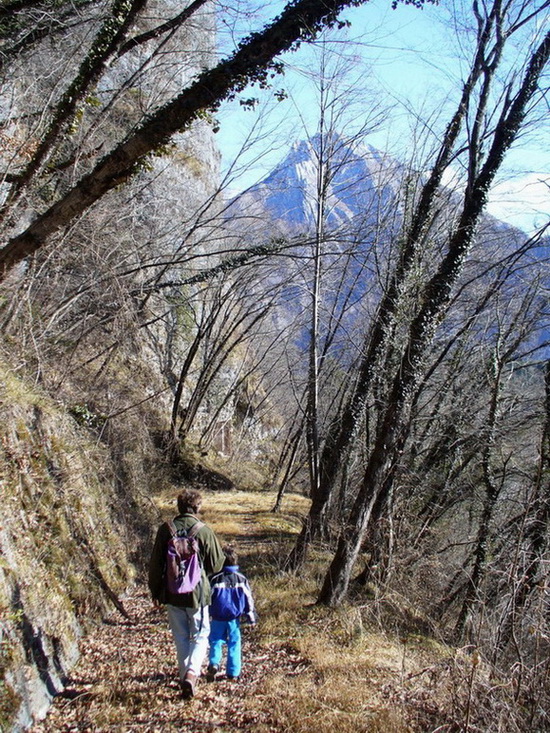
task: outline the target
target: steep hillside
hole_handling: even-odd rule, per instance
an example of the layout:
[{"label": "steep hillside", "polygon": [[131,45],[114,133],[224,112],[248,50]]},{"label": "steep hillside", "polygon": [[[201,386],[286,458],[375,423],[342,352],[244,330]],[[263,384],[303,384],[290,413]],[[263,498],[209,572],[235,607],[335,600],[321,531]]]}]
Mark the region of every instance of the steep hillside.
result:
[{"label": "steep hillside", "polygon": [[[0,730],[21,730],[43,715],[77,659],[82,636],[114,606],[124,611],[119,599],[139,573],[156,513],[149,492],[172,476],[160,446],[169,422],[172,394],[165,374],[170,372],[171,349],[187,349],[189,328],[175,345],[166,298],[155,298],[146,287],[166,275],[185,235],[189,246],[199,247],[200,236],[190,237],[199,208],[217,187],[219,157],[210,123],[203,119],[142,165],[135,181],[118,189],[37,257],[26,261],[3,287],[0,302],[0,551]],[[199,71],[212,63],[216,20],[209,2],[193,9],[191,20],[163,26],[182,12],[179,2],[157,0],[136,14],[128,4],[92,3],[58,3],[44,11],[17,4],[1,17],[0,43],[2,49],[0,109],[0,198],[3,238],[19,232],[35,214],[41,212],[146,115],[175,94]],[[130,12],[117,47],[104,41]],[[151,279],[151,260],[163,262]],[[135,45],[120,47],[131,36],[138,39]],[[174,314],[182,305],[172,300]],[[21,189],[16,175],[24,173]]]},{"label": "steep hillside", "polygon": [[[66,676],[78,657],[80,637],[94,620],[119,604],[118,596],[133,583],[141,554],[140,547],[147,542],[152,508],[145,495],[138,493],[146,487],[135,480],[146,455],[127,455],[116,460],[104,436],[82,424],[81,415],[69,413],[38,387],[15,375],[3,361],[0,365],[0,430],[1,440],[0,471],[2,490],[0,530],[0,645],[2,678],[0,682],[0,729],[10,731],[10,721],[19,729],[45,713],[53,695],[61,690]],[[127,421],[127,429],[139,430],[139,420]]]}]

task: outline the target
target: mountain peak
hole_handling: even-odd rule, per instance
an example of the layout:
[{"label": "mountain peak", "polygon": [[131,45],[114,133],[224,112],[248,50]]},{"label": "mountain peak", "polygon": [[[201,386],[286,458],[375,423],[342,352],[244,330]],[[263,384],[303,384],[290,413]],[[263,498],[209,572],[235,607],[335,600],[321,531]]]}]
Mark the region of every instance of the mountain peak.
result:
[{"label": "mountain peak", "polygon": [[262,180],[239,198],[239,208],[259,212],[292,231],[314,228],[318,199],[324,194],[326,224],[331,228],[338,228],[378,207],[379,203],[395,195],[396,169],[398,165],[394,159],[370,145],[348,140],[337,134],[322,136],[318,134],[311,138],[298,140],[293,143],[286,157]]}]

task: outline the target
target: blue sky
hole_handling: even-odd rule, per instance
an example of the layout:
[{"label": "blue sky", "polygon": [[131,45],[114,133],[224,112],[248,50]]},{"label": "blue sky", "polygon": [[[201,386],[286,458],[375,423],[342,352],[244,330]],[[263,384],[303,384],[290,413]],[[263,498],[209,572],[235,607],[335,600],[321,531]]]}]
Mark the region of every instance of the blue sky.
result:
[{"label": "blue sky", "polygon": [[[447,111],[453,109],[457,99],[465,66],[459,59],[467,43],[464,36],[453,27],[449,3],[438,6],[426,5],[422,10],[401,4],[393,11],[389,0],[374,0],[358,8],[349,9],[341,17],[350,21],[350,28],[332,34],[334,53],[346,53],[343,63],[357,94],[363,98],[355,107],[374,118],[373,109],[379,104],[392,106],[375,121],[379,124],[366,138],[366,142],[405,160],[413,145],[430,140],[430,129],[434,134],[443,129]],[[252,88],[245,91],[243,98],[258,97],[259,102],[253,110],[243,108],[237,100],[224,105],[219,114],[221,126],[217,136],[225,169],[230,166],[247,135],[254,126],[262,129],[261,139],[241,158],[244,173],[236,178],[233,187],[238,190],[258,180],[286,155],[292,142],[306,136],[305,129],[311,130],[316,125],[315,96],[305,70],[316,52],[313,48],[304,46],[299,52],[285,55],[285,76],[275,79],[272,91],[264,93]],[[540,119],[537,129],[526,135],[510,153],[492,196],[489,209],[494,215],[528,230],[547,222],[550,212],[550,181],[550,123]],[[282,102],[275,102],[273,91],[284,89],[290,97]],[[419,128],[419,121],[428,122],[428,127]]]}]

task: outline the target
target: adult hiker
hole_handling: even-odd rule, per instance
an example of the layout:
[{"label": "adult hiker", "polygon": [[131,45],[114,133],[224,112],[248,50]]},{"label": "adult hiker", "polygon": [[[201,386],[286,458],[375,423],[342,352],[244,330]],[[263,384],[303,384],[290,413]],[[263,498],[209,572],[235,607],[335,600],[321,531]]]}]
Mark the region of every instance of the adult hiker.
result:
[{"label": "adult hiker", "polygon": [[155,607],[166,606],[169,626],[176,646],[180,682],[183,696],[188,699],[194,695],[196,682],[200,675],[201,666],[207,652],[210,623],[208,608],[211,598],[211,591],[208,576],[218,572],[223,567],[224,555],[217,537],[209,527],[198,519],[202,504],[202,495],[197,490],[185,490],[177,498],[178,515],[172,521],[163,523],[158,529],[149,564],[148,584]]}]

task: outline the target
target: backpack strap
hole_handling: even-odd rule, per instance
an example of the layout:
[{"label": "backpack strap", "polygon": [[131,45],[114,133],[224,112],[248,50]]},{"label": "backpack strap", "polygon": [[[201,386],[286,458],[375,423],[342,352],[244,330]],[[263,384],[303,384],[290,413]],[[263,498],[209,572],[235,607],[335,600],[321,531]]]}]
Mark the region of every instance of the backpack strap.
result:
[{"label": "backpack strap", "polygon": [[[204,616],[207,611],[207,607],[203,603],[204,595],[204,591],[202,574],[203,572],[202,567],[202,563],[199,555],[197,554],[199,560],[199,564],[201,568],[201,577],[198,584],[199,590],[199,602],[201,609],[201,618],[199,628],[199,635],[202,630],[203,625],[204,621]],[[204,525],[204,523],[197,519],[197,522],[188,530],[187,535],[188,538],[193,538]]]},{"label": "backpack strap", "polygon": [[[205,524],[198,519],[195,524],[190,527],[186,532],[186,536],[189,538],[193,538],[204,525]],[[172,537],[177,536],[178,530],[173,520],[168,520],[166,523],[170,531]]]},{"label": "backpack strap", "polygon": [[195,537],[198,532],[204,525],[205,527],[204,523],[199,520],[197,520],[197,521],[187,532],[187,537],[191,538]]},{"label": "backpack strap", "polygon": [[168,520],[166,523],[168,527],[172,537],[176,536],[177,532],[177,529],[173,521],[174,520]]}]

